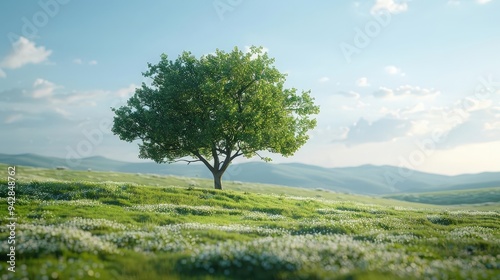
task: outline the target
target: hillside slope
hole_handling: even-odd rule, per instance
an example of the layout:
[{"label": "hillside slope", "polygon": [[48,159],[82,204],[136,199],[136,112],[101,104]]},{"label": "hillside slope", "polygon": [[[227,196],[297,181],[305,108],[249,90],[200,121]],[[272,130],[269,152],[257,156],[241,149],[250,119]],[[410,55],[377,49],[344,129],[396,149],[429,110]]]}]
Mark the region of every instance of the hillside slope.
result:
[{"label": "hillside slope", "polygon": [[[500,213],[496,211],[445,210],[441,208],[418,208],[379,204],[386,199],[371,199],[370,203],[357,202],[334,199],[260,193],[256,187],[241,183],[241,188],[254,191],[215,190],[189,185],[187,180],[202,184],[208,180],[168,176],[109,173],[64,170],[60,171],[18,167],[16,171],[16,202],[14,211],[19,218],[16,223],[16,245],[14,250],[5,242],[0,243],[0,251],[7,252],[15,250],[16,273],[6,271],[11,265],[6,254],[1,257],[0,268],[2,279],[104,279],[115,280],[204,279],[208,280],[237,279],[320,279],[353,280],[482,279],[498,279],[500,264],[497,257],[500,253]],[[0,178],[0,201],[7,206],[8,182]],[[54,175],[66,180],[25,180],[25,175]],[[0,227],[0,238],[8,241],[12,228]],[[81,181],[103,175],[108,181],[100,182]],[[140,183],[112,182],[134,178]],[[298,188],[274,187],[295,192]],[[157,179],[163,185],[149,185]],[[179,180],[184,180],[184,184],[179,187]],[[310,192],[327,193],[310,190],[304,190]]]},{"label": "hillside slope", "polygon": [[[455,176],[438,175],[415,171],[409,177],[401,177],[399,168],[391,166],[382,166],[366,165],[355,167],[329,168],[296,163],[276,164],[261,162],[247,162],[249,163],[234,164],[230,166],[224,175],[223,180],[251,182],[282,185],[309,188],[322,188],[340,192],[383,195],[401,193],[443,191],[495,187],[500,186],[500,172],[489,172],[477,174],[467,174]],[[211,178],[211,175],[203,164],[157,164],[153,162],[137,163],[122,162],[101,157],[90,157],[82,159],[68,161],[64,159],[30,154],[12,155],[0,154],[0,163],[48,168],[54,168],[58,166],[68,166],[72,169],[83,170],[113,171],[135,173],[144,173],[206,178]],[[393,185],[388,182],[387,177],[395,177],[402,179]]]}]

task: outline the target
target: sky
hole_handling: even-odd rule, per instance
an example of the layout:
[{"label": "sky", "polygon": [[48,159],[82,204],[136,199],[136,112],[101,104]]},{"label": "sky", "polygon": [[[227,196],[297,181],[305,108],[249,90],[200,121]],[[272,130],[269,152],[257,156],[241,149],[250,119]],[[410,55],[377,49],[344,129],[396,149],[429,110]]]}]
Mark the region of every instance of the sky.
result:
[{"label": "sky", "polygon": [[252,45],[264,47],[280,71],[288,74],[285,86],[310,91],[321,111],[316,117],[318,124],[310,133],[310,140],[292,157],[271,156],[274,162],[297,162],[328,167],[354,166],[366,164],[389,165],[442,174],[474,173],[500,170],[500,0],[449,0],[285,1],[242,0],[144,1],[50,0],[28,1],[5,0],[0,2],[0,153],[15,154],[32,153],[74,160],[81,157],[100,156],[127,161],[139,161],[137,144],[122,141],[109,130],[114,116],[110,108],[122,106],[140,84],[149,82],[140,74],[147,69],[147,63],[158,63],[163,52],[173,60],[184,51],[190,51],[197,57],[219,50],[230,51],[235,47],[245,50]]}]

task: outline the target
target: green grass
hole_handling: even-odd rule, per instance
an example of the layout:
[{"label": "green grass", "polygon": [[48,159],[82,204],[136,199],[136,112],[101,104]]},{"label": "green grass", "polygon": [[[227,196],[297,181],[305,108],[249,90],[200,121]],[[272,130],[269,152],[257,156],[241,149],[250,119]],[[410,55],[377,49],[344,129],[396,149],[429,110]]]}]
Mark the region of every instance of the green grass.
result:
[{"label": "green grass", "polygon": [[[370,197],[268,185],[226,182],[224,191],[212,190],[210,180],[165,176],[94,172],[63,171],[18,167],[15,210],[18,217],[16,232],[16,273],[7,272],[6,254],[0,256],[0,273],[4,279],[294,279],[495,279],[500,273],[500,209],[476,211]],[[8,227],[2,226],[0,231],[2,253],[7,251]],[[1,180],[0,204],[6,205],[7,181]],[[2,215],[3,223],[7,223],[7,208]]]},{"label": "green grass", "polygon": [[474,204],[493,205],[500,208],[500,187],[495,188],[487,188],[467,190],[444,191],[408,194],[389,195],[384,197],[413,202],[441,205],[449,205]]}]

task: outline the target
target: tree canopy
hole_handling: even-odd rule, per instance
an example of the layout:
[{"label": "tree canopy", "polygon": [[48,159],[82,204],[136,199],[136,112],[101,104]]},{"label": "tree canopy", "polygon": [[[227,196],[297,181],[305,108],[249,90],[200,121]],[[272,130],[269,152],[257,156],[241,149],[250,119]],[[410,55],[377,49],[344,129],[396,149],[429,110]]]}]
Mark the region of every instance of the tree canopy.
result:
[{"label": "tree canopy", "polygon": [[[175,61],[169,60],[167,55],[162,54],[158,65],[148,64],[148,70],[143,75],[153,80],[150,85],[143,84],[128,101],[126,105],[119,108],[112,108],[115,114],[112,132],[127,142],[139,140],[140,158],[151,159],[158,163],[181,161],[191,162],[200,161],[204,163],[214,176],[214,188],[222,189],[221,178],[233,159],[240,156],[248,158],[258,155],[259,151],[267,151],[291,157],[308,139],[307,131],[316,127],[316,120],[310,116],[319,113],[319,107],[315,105],[309,91],[302,91],[299,95],[296,88],[284,89],[286,75],[279,72],[273,65],[274,59],[268,57],[261,47],[252,46],[246,53],[236,48],[227,53],[218,49],[215,53],[202,56],[198,59],[189,52],[183,52]],[[264,160],[269,161],[268,157],[260,157]]]}]

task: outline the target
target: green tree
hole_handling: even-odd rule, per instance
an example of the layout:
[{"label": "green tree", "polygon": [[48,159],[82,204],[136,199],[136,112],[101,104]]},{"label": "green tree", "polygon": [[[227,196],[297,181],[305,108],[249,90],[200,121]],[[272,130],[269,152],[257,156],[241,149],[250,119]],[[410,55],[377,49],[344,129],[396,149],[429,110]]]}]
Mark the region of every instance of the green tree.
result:
[{"label": "green tree", "polygon": [[261,47],[251,47],[248,52],[243,52],[237,48],[228,53],[218,50],[213,54],[202,56],[198,59],[189,52],[185,52],[174,61],[169,60],[164,53],[157,65],[148,64],[149,70],[142,74],[152,79],[151,86],[143,84],[128,101],[126,105],[119,108],[112,108],[115,114],[112,132],[127,142],[141,140],[139,158],[149,158],[158,163],[181,161],[190,162],[201,161],[213,173],[215,189],[222,189],[221,177],[234,158],[241,156],[248,158],[257,155],[267,162],[272,159],[258,155],[258,151],[267,151],[291,157],[308,139],[307,131],[316,127],[316,120],[309,117],[319,113],[319,107],[315,105],[309,91],[298,94],[296,88],[284,89],[285,75],[281,73],[273,66],[274,60],[268,57]]}]

